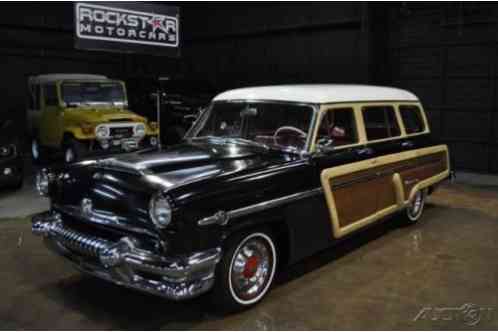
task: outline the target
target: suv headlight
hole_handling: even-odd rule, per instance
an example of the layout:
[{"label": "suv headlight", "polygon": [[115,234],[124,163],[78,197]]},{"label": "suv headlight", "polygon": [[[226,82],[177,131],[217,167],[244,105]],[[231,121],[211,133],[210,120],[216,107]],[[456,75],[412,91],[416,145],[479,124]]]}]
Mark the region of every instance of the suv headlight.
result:
[{"label": "suv headlight", "polygon": [[156,226],[160,228],[164,228],[170,224],[172,215],[171,207],[167,199],[162,194],[158,194],[153,196],[150,202],[149,207],[149,214],[153,222]]},{"label": "suv headlight", "polygon": [[145,136],[146,130],[145,125],[142,123],[135,125],[134,131],[136,136]]},{"label": "suv headlight", "polygon": [[97,138],[101,139],[105,138],[109,136],[109,128],[106,126],[100,126],[96,128],[95,134]]},{"label": "suv headlight", "polygon": [[35,182],[38,193],[42,196],[48,196],[50,183],[52,176],[46,169],[42,169],[36,174],[36,178]]},{"label": "suv headlight", "polygon": [[6,157],[10,156],[13,152],[14,149],[13,146],[0,146],[0,157]]}]

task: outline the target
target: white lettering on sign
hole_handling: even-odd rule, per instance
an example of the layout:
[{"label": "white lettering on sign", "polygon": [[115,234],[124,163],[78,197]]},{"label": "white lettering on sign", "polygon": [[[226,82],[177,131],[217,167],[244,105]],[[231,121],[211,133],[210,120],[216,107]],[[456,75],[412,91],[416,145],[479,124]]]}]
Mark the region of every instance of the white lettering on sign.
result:
[{"label": "white lettering on sign", "polygon": [[76,29],[78,37],[82,39],[89,39],[118,42],[170,47],[178,47],[179,43],[179,23],[177,17],[165,15],[98,5],[82,3],[76,4]]}]

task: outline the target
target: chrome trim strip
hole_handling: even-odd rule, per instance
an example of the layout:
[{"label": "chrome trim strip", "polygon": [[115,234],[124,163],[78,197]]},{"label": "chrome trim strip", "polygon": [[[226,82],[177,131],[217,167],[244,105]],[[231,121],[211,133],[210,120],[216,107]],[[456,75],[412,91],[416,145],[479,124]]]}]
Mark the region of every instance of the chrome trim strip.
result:
[{"label": "chrome trim strip", "polygon": [[108,214],[94,210],[88,214],[84,214],[78,206],[68,205],[61,206],[57,204],[53,204],[53,209],[63,213],[80,220],[92,223],[109,227],[146,235],[151,236],[155,238],[159,238],[158,234],[157,234],[146,229],[137,227],[131,226],[123,222],[123,218],[119,218],[119,217],[113,214]]},{"label": "chrome trim strip", "polygon": [[225,212],[226,211],[219,211],[215,214],[211,216],[202,219],[198,221],[198,226],[204,226],[216,224],[221,225],[225,225],[231,220],[229,219],[237,218],[254,213],[260,212],[269,209],[285,204],[302,199],[310,197],[324,193],[322,188],[317,188],[303,192],[297,193],[266,201],[244,207]]}]

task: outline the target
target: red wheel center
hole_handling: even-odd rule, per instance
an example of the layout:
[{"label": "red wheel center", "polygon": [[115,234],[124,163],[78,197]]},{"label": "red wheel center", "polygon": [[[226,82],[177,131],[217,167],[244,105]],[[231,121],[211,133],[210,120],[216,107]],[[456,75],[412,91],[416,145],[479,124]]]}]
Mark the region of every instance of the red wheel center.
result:
[{"label": "red wheel center", "polygon": [[259,258],[255,256],[252,256],[248,258],[244,267],[243,276],[246,278],[250,278],[254,276],[256,272],[260,262]]}]

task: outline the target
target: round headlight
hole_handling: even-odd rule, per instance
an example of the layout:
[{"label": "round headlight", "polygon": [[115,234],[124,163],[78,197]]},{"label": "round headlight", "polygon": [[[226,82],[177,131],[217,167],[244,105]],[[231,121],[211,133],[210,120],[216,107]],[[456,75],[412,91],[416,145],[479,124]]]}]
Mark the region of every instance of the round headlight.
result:
[{"label": "round headlight", "polygon": [[138,136],[145,136],[146,130],[145,125],[141,123],[136,125],[134,131],[135,129],[135,135]]},{"label": "round headlight", "polygon": [[95,136],[96,134],[97,138],[101,138],[100,139],[107,137],[109,133],[109,129],[105,126],[100,126],[96,128]]},{"label": "round headlight", "polygon": [[169,225],[171,221],[172,212],[171,211],[171,207],[167,199],[161,195],[154,195],[150,202],[149,210],[149,214],[154,224],[159,228],[163,228]]},{"label": "round headlight", "polygon": [[7,146],[0,146],[0,155],[1,157],[5,157],[9,156],[11,152],[11,148]]},{"label": "round headlight", "polygon": [[50,176],[46,169],[43,169],[37,173],[35,183],[36,181],[36,188],[38,192],[41,196],[48,196],[49,192],[50,178]]}]

